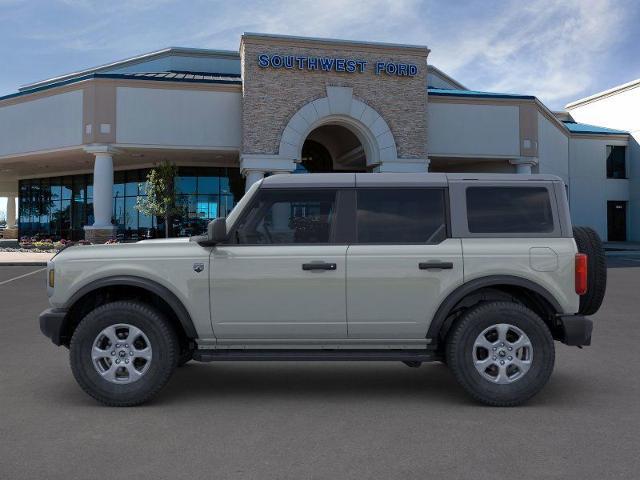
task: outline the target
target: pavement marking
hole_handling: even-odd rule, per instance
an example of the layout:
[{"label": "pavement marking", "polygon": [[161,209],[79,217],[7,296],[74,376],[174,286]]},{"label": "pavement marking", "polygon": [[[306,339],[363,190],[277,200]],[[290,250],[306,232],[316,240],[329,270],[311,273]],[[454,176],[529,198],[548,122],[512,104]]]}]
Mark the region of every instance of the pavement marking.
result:
[{"label": "pavement marking", "polygon": [[18,276],[1,282],[0,281],[0,286],[25,277],[29,276],[42,271],[46,270],[46,267]]}]

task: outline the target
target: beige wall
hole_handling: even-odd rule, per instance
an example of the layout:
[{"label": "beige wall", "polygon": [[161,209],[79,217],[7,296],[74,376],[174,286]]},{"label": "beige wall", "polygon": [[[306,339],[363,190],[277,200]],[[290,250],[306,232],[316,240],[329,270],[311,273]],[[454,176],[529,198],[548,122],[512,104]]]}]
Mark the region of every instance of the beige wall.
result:
[{"label": "beige wall", "polygon": [[[380,114],[387,123],[396,142],[398,158],[426,159],[426,135],[427,127],[425,113],[427,107],[426,84],[427,67],[426,59],[429,50],[397,47],[377,48],[347,42],[333,45],[288,39],[284,43],[267,38],[244,37],[241,47],[243,75],[243,128],[242,151],[246,154],[277,154],[282,134],[289,120],[301,107],[314,100],[327,96],[327,86],[352,87],[354,98],[362,101]],[[368,64],[365,73],[350,73],[264,68],[258,67],[258,55],[263,53],[304,56],[322,56],[366,60]],[[374,64],[378,61],[390,61],[417,64],[419,73],[413,77],[401,77],[374,74]]]},{"label": "beige wall", "polygon": [[117,114],[116,122],[118,127],[116,138],[118,144],[197,147],[202,148],[207,147],[239,150],[241,138],[241,95],[239,91],[220,91],[122,87],[118,87],[116,96]]},{"label": "beige wall", "polygon": [[427,114],[428,123],[427,140],[429,155],[442,156],[452,155],[485,156],[505,156],[514,158],[520,156],[519,109],[518,105],[499,105],[431,102]]},{"label": "beige wall", "polygon": [[569,181],[569,137],[559,126],[544,115],[538,112],[537,115],[539,144],[538,142],[538,156],[539,164],[538,169],[539,173],[556,175],[562,178],[567,184]]},{"label": "beige wall", "polygon": [[82,90],[76,90],[67,92],[0,106],[0,156],[62,148],[82,144],[83,98]]}]

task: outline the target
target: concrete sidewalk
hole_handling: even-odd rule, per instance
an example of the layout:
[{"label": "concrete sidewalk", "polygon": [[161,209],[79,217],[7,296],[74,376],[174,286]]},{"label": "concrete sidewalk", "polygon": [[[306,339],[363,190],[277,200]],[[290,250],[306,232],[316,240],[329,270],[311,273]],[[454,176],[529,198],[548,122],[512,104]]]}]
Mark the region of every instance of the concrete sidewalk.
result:
[{"label": "concrete sidewalk", "polygon": [[603,242],[605,250],[610,251],[636,251],[640,252],[640,242]]},{"label": "concrete sidewalk", "polygon": [[640,256],[640,242],[604,242],[604,246],[606,255],[612,257],[635,257]]},{"label": "concrete sidewalk", "polygon": [[0,252],[0,266],[46,266],[47,261],[53,257],[55,253],[54,252],[50,253],[16,252]]}]

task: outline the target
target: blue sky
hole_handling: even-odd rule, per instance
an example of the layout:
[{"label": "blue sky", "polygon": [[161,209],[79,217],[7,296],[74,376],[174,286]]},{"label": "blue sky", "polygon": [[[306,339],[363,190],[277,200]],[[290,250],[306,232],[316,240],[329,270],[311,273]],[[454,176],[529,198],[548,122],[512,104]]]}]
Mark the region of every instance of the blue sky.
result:
[{"label": "blue sky", "polygon": [[427,45],[432,51],[429,61],[472,89],[535,94],[551,109],[561,108],[567,102],[640,77],[640,63],[637,51],[640,43],[640,2],[605,0],[451,1],[361,0],[200,1],[138,0],[0,0],[0,94],[12,93],[19,85],[169,46],[181,46],[237,50],[241,33],[247,31],[330,37]]},{"label": "blue sky", "polygon": [[408,0],[259,0],[255,1],[169,0],[0,0],[0,95],[14,92],[20,85],[170,46],[180,46],[237,50],[241,33],[247,31],[427,45],[432,50],[428,61],[448,73],[470,89],[535,94],[551,109],[559,109],[568,102],[640,77],[640,2],[629,0],[426,1]]}]

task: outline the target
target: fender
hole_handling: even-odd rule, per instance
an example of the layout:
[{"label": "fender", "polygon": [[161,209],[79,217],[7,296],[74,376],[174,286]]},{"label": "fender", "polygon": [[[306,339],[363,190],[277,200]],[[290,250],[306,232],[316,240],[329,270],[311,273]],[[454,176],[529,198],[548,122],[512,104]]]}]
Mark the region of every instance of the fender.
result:
[{"label": "fender", "polygon": [[536,293],[545,299],[557,313],[562,313],[562,308],[556,299],[549,291],[532,281],[521,277],[506,275],[493,275],[472,280],[458,287],[441,303],[432,320],[427,333],[427,338],[436,343],[441,329],[447,317],[456,304],[468,295],[479,289],[488,287],[504,285],[524,288]]},{"label": "fender", "polygon": [[68,310],[79,300],[86,295],[96,290],[110,286],[129,286],[141,288],[157,295],[165,301],[175,314],[186,334],[190,338],[197,338],[198,336],[189,313],[177,296],[167,288],[154,281],[140,277],[123,275],[106,277],[92,282],[76,291],[65,304],[64,309]]}]

